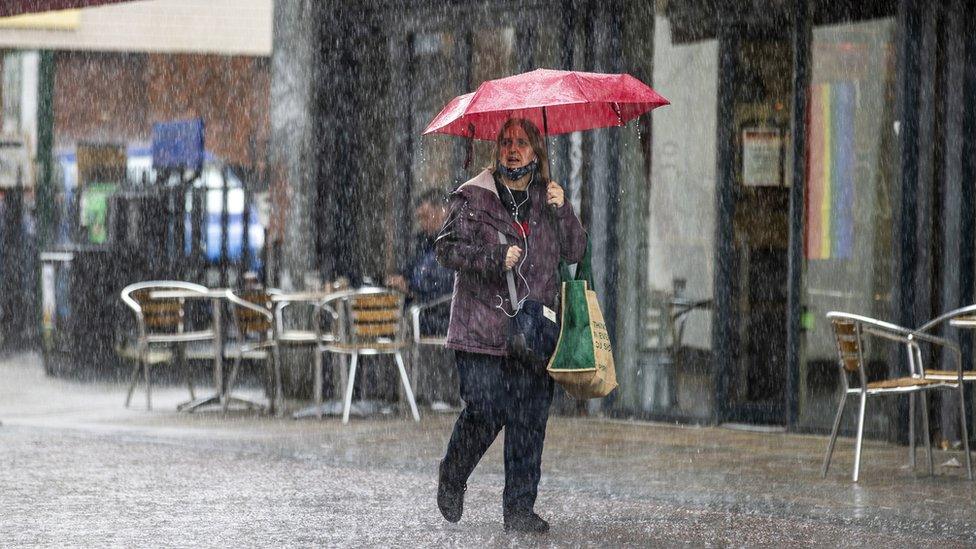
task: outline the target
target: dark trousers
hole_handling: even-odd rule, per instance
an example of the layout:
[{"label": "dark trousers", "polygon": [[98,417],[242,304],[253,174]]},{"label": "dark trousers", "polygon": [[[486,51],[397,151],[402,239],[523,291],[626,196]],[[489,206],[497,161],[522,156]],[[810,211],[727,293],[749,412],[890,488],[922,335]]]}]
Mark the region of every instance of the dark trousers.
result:
[{"label": "dark trousers", "polygon": [[455,425],[442,465],[442,470],[448,481],[456,485],[465,483],[502,428],[505,428],[504,450],[505,484],[503,495],[503,509],[506,514],[531,511],[535,503],[541,472],[541,460],[549,409],[553,393],[553,382],[544,369],[526,366],[513,359],[458,351],[456,357],[460,383],[460,393],[465,405]]}]

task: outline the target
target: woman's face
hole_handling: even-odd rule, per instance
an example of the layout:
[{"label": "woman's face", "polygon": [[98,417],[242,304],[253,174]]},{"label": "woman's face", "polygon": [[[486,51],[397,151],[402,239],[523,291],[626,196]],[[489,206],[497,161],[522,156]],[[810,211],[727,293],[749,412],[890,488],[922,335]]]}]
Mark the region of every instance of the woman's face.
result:
[{"label": "woman's face", "polygon": [[526,133],[520,124],[513,124],[504,130],[498,145],[499,156],[498,161],[507,168],[519,168],[527,165],[537,158]]}]

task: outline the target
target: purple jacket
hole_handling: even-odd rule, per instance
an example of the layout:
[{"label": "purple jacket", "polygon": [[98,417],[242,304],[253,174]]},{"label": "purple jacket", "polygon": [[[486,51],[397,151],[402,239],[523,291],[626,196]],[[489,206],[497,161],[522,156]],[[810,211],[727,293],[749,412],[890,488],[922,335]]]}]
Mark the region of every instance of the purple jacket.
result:
[{"label": "purple jacket", "polygon": [[[570,263],[578,262],[585,252],[586,235],[568,200],[561,208],[555,209],[545,204],[546,187],[539,179],[528,187],[531,206],[526,220],[529,228],[527,238],[523,239],[512,218],[500,201],[491,170],[485,170],[452,193],[449,216],[436,241],[437,257],[441,264],[456,271],[446,347],[458,350],[500,356],[507,356],[508,315],[513,313],[504,267],[504,257],[509,246],[518,244],[523,250],[520,273],[514,270],[518,300],[526,296],[555,309],[559,296],[558,262],[560,257]],[[498,230],[505,234],[507,244],[500,244]]]}]

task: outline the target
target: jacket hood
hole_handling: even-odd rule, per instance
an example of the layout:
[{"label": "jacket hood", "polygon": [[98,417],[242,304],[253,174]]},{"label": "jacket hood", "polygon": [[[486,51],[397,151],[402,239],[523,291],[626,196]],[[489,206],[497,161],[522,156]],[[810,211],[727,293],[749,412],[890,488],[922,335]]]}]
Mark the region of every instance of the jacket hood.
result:
[{"label": "jacket hood", "polygon": [[497,198],[498,196],[493,175],[490,169],[486,168],[473,178],[459,186],[454,192],[470,198],[472,193],[476,194],[480,193],[477,188],[489,192]]}]

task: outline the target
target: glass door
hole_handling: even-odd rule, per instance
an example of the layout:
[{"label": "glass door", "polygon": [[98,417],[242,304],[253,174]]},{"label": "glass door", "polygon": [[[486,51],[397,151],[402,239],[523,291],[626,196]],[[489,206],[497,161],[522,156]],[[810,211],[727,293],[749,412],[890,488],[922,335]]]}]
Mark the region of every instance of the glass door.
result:
[{"label": "glass door", "polygon": [[767,31],[761,35],[746,33],[737,41],[735,86],[733,91],[734,141],[734,197],[732,279],[732,370],[728,380],[727,421],[764,424],[785,424],[785,414],[788,244],[789,240],[790,108],[792,93],[792,56],[790,34]]}]

